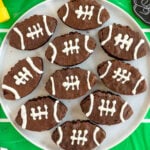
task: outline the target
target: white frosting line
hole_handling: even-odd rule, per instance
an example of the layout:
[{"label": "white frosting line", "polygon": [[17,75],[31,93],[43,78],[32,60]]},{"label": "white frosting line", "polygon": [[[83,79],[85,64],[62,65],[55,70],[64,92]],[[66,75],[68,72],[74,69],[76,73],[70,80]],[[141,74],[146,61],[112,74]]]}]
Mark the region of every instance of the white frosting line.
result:
[{"label": "white frosting line", "polygon": [[101,14],[103,9],[104,9],[104,6],[101,6],[99,10],[97,19],[97,23],[101,25],[102,23],[102,21],[100,19]]},{"label": "white frosting line", "polygon": [[[88,134],[88,130],[84,129],[86,130],[81,129],[83,130],[79,130],[73,129],[72,132],[72,136],[70,136],[71,144],[71,145],[75,145],[75,143],[76,141],[78,146],[79,145],[84,146],[85,144],[88,140],[88,138],[86,137]],[[79,126],[78,128],[80,128]]]},{"label": "white frosting line", "polygon": [[38,66],[35,66],[31,58],[29,57],[27,57],[26,60],[32,69],[39,74],[42,74],[44,72],[38,68],[36,67]]},{"label": "white frosting line", "polygon": [[43,20],[46,32],[48,36],[51,36],[53,34],[49,29],[47,22],[47,16],[45,15],[43,15]]},{"label": "white frosting line", "polygon": [[24,40],[23,36],[20,30],[16,27],[14,27],[13,30],[19,35],[21,43],[21,49],[24,50],[25,49]]},{"label": "white frosting line", "polygon": [[54,105],[54,111],[53,116],[56,122],[59,123],[60,121],[58,118],[57,113],[57,109],[59,102],[58,100],[57,100]]},{"label": "white frosting line", "polygon": [[85,50],[89,53],[93,53],[93,50],[88,48],[88,42],[90,37],[87,35],[85,35]]},{"label": "white frosting line", "polygon": [[15,97],[15,99],[20,99],[20,96],[18,92],[13,88],[4,84],[2,84],[2,89],[8,90],[9,91],[13,93]]},{"label": "white frosting line", "polygon": [[88,73],[87,78],[87,84],[89,91],[91,89],[90,80],[90,71],[87,71],[87,75]]},{"label": "white frosting line", "polygon": [[141,45],[145,43],[144,39],[141,39],[137,45],[136,45],[134,53],[134,57],[135,61],[137,58],[138,51],[141,46]]},{"label": "white frosting line", "polygon": [[137,82],[133,90],[132,89],[132,94],[134,94],[135,95],[137,91],[136,91],[139,85],[144,79],[144,77],[142,75],[141,77]]},{"label": "white frosting line", "polygon": [[124,35],[120,33],[114,37],[115,42],[114,46],[120,45],[119,46],[121,50],[126,49],[124,50],[128,52],[129,51],[131,47],[133,42],[133,38],[129,38],[131,37],[127,34]]},{"label": "white frosting line", "polygon": [[69,8],[68,3],[65,4],[66,8],[66,13],[64,17],[63,18],[64,23],[65,22],[69,14]]},{"label": "white frosting line", "polygon": [[21,112],[22,124],[22,128],[25,129],[26,129],[27,121],[27,114],[25,105],[22,105],[21,108]]},{"label": "white frosting line", "polygon": [[93,139],[96,145],[99,146],[100,144],[97,140],[97,133],[99,132],[100,128],[98,127],[96,127],[93,134]]},{"label": "white frosting line", "polygon": [[75,10],[75,14],[77,14],[77,19],[80,19],[85,20],[86,19],[91,20],[91,19],[93,15],[93,13],[95,6],[91,6],[87,5],[83,6],[81,5],[80,4],[79,9]]},{"label": "white frosting line", "polygon": [[122,107],[121,109],[120,116],[121,121],[124,122],[125,120],[123,116],[124,111],[128,103],[126,102],[125,102]]},{"label": "white frosting line", "polygon": [[108,60],[108,65],[106,71],[105,70],[104,75],[103,73],[100,77],[101,79],[105,77],[108,73],[112,65],[113,64],[109,61]]},{"label": "white frosting line", "polygon": [[58,144],[56,145],[60,145],[61,141],[62,143],[63,135],[62,129],[63,128],[59,127],[58,126],[59,138],[56,143]]},{"label": "white frosting line", "polygon": [[94,102],[94,95],[92,94],[90,94],[90,106],[89,110],[86,114],[86,115],[88,118],[91,114],[93,110]]},{"label": "white frosting line", "polygon": [[111,38],[112,34],[112,30],[113,26],[111,24],[109,27],[109,31],[108,36],[105,40],[101,42],[101,45],[104,46]]},{"label": "white frosting line", "polygon": [[52,95],[55,95],[56,93],[55,88],[54,79],[55,78],[51,77],[50,78],[52,85]]},{"label": "white frosting line", "polygon": [[57,50],[54,44],[53,43],[49,43],[49,45],[52,49],[53,50],[53,54],[51,58],[51,63],[55,63],[54,62],[56,58],[57,52]]}]

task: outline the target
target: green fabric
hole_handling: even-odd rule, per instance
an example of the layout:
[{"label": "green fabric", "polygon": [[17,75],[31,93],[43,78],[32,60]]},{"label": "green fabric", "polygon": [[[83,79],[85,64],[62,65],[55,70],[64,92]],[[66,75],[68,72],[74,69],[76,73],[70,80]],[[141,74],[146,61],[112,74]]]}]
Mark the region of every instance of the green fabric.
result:
[{"label": "green fabric", "polygon": [[[8,123],[4,123],[0,122],[0,147],[4,147],[9,149],[10,150],[28,150],[26,149],[34,150],[38,150],[41,149],[37,147],[29,142],[20,135],[13,127],[8,121]],[[132,135],[131,135],[125,140],[121,143],[110,150],[150,150],[150,141],[149,143],[150,137],[150,123],[141,123],[141,125],[134,131]],[[45,0],[33,0],[29,1],[25,0],[3,0],[10,14],[11,18],[8,22],[2,23],[0,25],[0,29],[9,29],[12,25],[22,14],[35,5]],[[132,10],[131,4],[132,4],[131,0],[108,0],[111,2],[115,4],[124,10],[132,16],[143,29],[147,29],[148,27],[150,30],[150,26],[149,26],[145,24],[137,17],[136,16]],[[0,118],[6,118],[6,117],[0,106]],[[6,33],[4,33],[0,32],[0,45]],[[149,119],[150,121],[150,110],[145,117],[145,119]],[[147,31],[146,35],[150,41],[150,32],[148,33]]]},{"label": "green fabric", "polygon": [[150,119],[150,112],[149,110],[145,117],[146,119]]},{"label": "green fabric", "polygon": [[[3,111],[2,107],[0,105],[0,118],[7,118],[4,112]],[[1,129],[1,128],[0,127],[0,129]]]},{"label": "green fabric", "polygon": [[39,150],[39,148],[35,146],[23,138],[13,127],[10,123],[0,123],[0,147],[4,147],[9,149],[10,150],[28,150],[26,149],[33,150]]},{"label": "green fabric", "polygon": [[7,33],[2,33],[4,32],[0,33],[0,45],[1,45],[4,38],[6,34]]}]

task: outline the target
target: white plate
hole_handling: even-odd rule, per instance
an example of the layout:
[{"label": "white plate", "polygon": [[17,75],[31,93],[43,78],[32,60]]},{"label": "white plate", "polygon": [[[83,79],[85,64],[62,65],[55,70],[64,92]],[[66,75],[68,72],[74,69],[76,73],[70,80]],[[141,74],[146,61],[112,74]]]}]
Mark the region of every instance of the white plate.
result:
[{"label": "white plate", "polygon": [[[13,48],[8,44],[8,37],[6,37],[2,45],[2,49],[0,52],[0,67],[1,85],[3,80],[3,78],[14,64],[18,62],[18,60],[22,59],[28,56],[39,56],[43,58],[44,62],[44,68],[45,72],[39,85],[32,93],[18,101],[11,101],[5,100],[2,93],[2,88],[0,92],[1,96],[0,100],[2,104],[4,110],[6,114],[11,121],[14,127],[27,139],[43,149],[55,150],[59,149],[53,142],[51,139],[51,134],[54,129],[49,131],[39,132],[33,132],[24,130],[19,127],[14,121],[20,106],[30,99],[36,97],[41,96],[48,95],[44,88],[50,74],[54,72],[57,69],[62,68],[56,65],[48,63],[50,62],[45,58],[45,51],[48,45],[48,43],[42,47],[34,51],[20,51]],[[134,113],[133,115],[127,122],[116,125],[108,126],[100,126],[105,130],[107,135],[105,141],[96,149],[107,149],[117,144],[124,139],[135,130],[140,123],[144,116],[148,108],[150,102],[149,99],[150,87],[149,89],[150,77],[150,66],[149,68],[150,60],[149,51],[147,56],[139,60],[130,62],[134,66],[138,68],[145,77],[148,84],[148,88],[146,92],[142,94],[135,96],[121,96],[132,106]],[[63,5],[68,0],[49,0],[40,4],[33,8],[20,18],[17,22],[25,19],[34,14],[44,14],[49,15],[54,17],[58,19],[58,24],[56,32],[52,38],[53,39],[54,37],[74,30],[68,27],[61,22],[57,15],[57,11],[59,7]],[[124,25],[128,25],[135,30],[139,32],[145,39],[144,35],[137,24],[132,20],[132,18],[120,9],[112,4],[106,1],[100,1],[101,4],[105,6],[108,10],[111,16],[111,18],[103,27],[110,24],[114,23],[114,22],[123,24]],[[79,66],[86,69],[90,70],[97,74],[96,69],[98,64],[105,60],[112,59],[101,49],[98,41],[98,37],[97,33],[99,29],[98,29],[87,32],[97,40],[97,47],[95,53],[87,60]],[[63,101],[68,107],[68,111],[67,115],[62,122],[65,122],[66,120],[81,119],[86,119],[86,118],[81,111],[79,104],[83,97],[79,99],[74,101]],[[100,81],[94,89],[108,90]]]}]

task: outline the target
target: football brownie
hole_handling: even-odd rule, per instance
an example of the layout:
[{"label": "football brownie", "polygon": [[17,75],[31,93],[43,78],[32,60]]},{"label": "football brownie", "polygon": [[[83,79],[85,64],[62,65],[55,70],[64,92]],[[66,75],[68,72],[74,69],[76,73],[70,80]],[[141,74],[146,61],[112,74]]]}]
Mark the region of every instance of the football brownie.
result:
[{"label": "football brownie", "polygon": [[85,60],[93,53],[95,48],[96,48],[96,44],[95,40],[88,35],[84,35],[77,32],[72,32],[68,34],[67,34],[57,37],[51,42],[49,43],[49,47],[47,48],[46,55],[47,58],[51,63],[55,63],[62,66],[71,66],[79,64]]},{"label": "football brownie", "polygon": [[145,56],[148,50],[148,46],[146,45],[146,41],[143,39],[139,33],[134,31],[128,26],[123,26],[119,24],[113,24],[104,28],[99,31],[99,38],[102,48],[110,55],[116,58],[123,60],[135,60],[144,56]]},{"label": "football brownie", "polygon": [[50,76],[46,84],[46,89],[49,93],[52,96],[59,99],[74,99],[84,95],[90,90],[92,89],[92,88],[96,83],[97,79],[96,75],[89,71],[88,70],[84,70],[80,68],[76,67],[77,68],[68,68],[60,70],[58,70],[51,75]]},{"label": "football brownie", "polygon": [[67,111],[67,110],[66,106],[61,103],[61,102],[57,100],[53,100],[52,98],[48,97],[40,97],[30,100],[23,105],[21,105],[21,107],[16,118],[16,120],[17,124],[21,126],[24,129],[35,131],[41,131],[48,130],[52,128],[58,124],[62,120],[65,115]]},{"label": "football brownie", "polygon": [[106,22],[109,18],[110,17],[108,11],[103,7],[105,6],[100,5],[97,1],[93,0],[71,0],[71,1],[63,5],[58,11],[58,15],[61,20],[67,25],[73,28],[81,30],[95,29],[95,28],[99,27]]},{"label": "football brownie", "polygon": [[47,42],[53,34],[57,25],[57,20],[54,18],[49,16],[43,15],[35,15],[21,22],[16,24],[12,29],[10,32],[9,38],[9,42],[11,46],[17,49],[22,50],[33,50],[40,47],[41,46]]},{"label": "football brownie", "polygon": [[126,101],[125,101],[118,95],[113,94],[109,92],[96,91],[92,93],[83,100],[80,105],[81,105],[82,110],[85,114],[90,120],[95,122],[99,124],[111,125],[123,122],[131,117],[133,113],[132,109]]},{"label": "football brownie", "polygon": [[139,70],[129,64],[116,60],[109,60],[104,62],[99,65],[98,66],[97,70],[100,78],[105,85],[110,89],[121,94],[129,95],[133,95],[141,93],[145,91],[146,91],[147,86],[146,83],[144,76],[139,72]]},{"label": "football brownie", "polygon": [[53,132],[52,137],[53,141],[59,146],[65,150],[90,150],[101,144],[101,143],[105,138],[106,134],[104,130],[98,126],[89,122],[90,121],[82,121],[76,120],[78,121],[68,121],[63,124],[60,126]]},{"label": "football brownie", "polygon": [[4,76],[2,87],[4,96],[7,99],[14,100],[19,99],[27,95],[33,91],[35,89],[39,82],[43,73],[43,62],[41,58],[39,57],[28,57],[24,59],[19,61],[15,66],[11,68],[11,70],[6,74],[8,75]]}]

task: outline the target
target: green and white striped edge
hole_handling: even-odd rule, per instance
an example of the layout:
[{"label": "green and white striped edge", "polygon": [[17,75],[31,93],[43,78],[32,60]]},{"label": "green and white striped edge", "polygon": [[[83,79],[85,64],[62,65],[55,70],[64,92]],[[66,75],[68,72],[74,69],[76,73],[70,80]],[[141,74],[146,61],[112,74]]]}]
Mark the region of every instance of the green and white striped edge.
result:
[{"label": "green and white striped edge", "polygon": [[[2,109],[0,105],[0,150],[8,150],[6,149],[13,150],[17,150],[19,147],[19,150],[24,150],[28,149],[33,150],[37,150],[41,149],[37,147],[22,137],[13,127],[10,123],[10,122],[7,118]],[[140,125],[133,134],[128,137],[128,138],[118,145],[111,149],[112,150],[121,150],[119,149],[126,150],[148,150],[150,149],[150,145],[149,141],[150,137],[150,109],[149,111],[143,120]],[[26,11],[44,0],[33,0],[28,2],[25,0],[12,0],[14,1],[8,0],[3,0],[4,3],[8,9],[8,10],[10,14],[11,18],[8,22],[0,24],[0,46],[5,36],[14,22]],[[150,42],[150,26],[149,26],[145,24],[137,17],[135,15],[132,9],[132,0],[120,0],[122,1],[116,0],[107,0],[115,4],[124,10],[132,16],[141,27],[143,31],[149,40]]]}]

